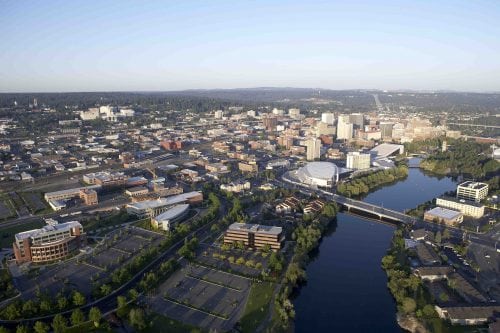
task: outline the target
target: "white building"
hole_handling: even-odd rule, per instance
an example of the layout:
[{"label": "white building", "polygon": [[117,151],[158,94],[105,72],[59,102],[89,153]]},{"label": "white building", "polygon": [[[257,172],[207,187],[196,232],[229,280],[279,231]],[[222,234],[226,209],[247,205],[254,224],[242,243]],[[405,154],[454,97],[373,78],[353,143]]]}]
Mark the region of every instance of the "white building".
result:
[{"label": "white building", "polygon": [[296,108],[292,108],[288,110],[288,114],[290,118],[295,119],[301,118],[300,117],[300,109]]},{"label": "white building", "polygon": [[458,199],[453,197],[440,197],[436,199],[436,205],[442,207],[451,209],[459,211],[465,215],[470,216],[474,218],[481,218],[484,214],[485,206],[473,201],[466,200],[462,199]]},{"label": "white building", "polygon": [[245,181],[247,182],[234,182],[227,184],[222,184],[220,185],[220,189],[228,192],[239,193],[245,190],[249,190],[251,187],[251,185],[249,181]]},{"label": "white building", "polygon": [[320,140],[316,138],[310,138],[306,141],[307,153],[307,159],[308,161],[312,161],[316,159],[319,159],[321,155],[321,140]]},{"label": "white building", "polygon": [[483,199],[488,195],[488,184],[484,183],[469,181],[465,181],[467,182],[462,183],[457,186],[457,198],[479,202]]},{"label": "white building", "polygon": [[349,122],[349,115],[340,115],[338,119],[337,128],[337,139],[344,140],[348,140],[352,138],[353,136],[353,124]]},{"label": "white building", "polygon": [[321,122],[325,123],[329,125],[334,125],[335,118],[333,113],[322,113],[321,120]]},{"label": "white building", "polygon": [[216,110],[214,113],[215,120],[216,119],[222,119],[223,115],[223,111],[221,110]]},{"label": "white building", "polygon": [[180,204],[176,205],[155,217],[151,219],[151,223],[153,227],[157,229],[161,229],[165,231],[169,231],[174,228],[176,224],[182,220],[189,212],[189,204]]},{"label": "white building", "polygon": [[365,154],[358,152],[350,152],[347,154],[346,167],[349,169],[361,170],[370,168],[371,159],[371,155],[369,154]]},{"label": "white building", "polygon": [[330,188],[339,180],[339,174],[337,166],[333,163],[329,162],[312,162],[298,169],[292,176],[305,185]]}]

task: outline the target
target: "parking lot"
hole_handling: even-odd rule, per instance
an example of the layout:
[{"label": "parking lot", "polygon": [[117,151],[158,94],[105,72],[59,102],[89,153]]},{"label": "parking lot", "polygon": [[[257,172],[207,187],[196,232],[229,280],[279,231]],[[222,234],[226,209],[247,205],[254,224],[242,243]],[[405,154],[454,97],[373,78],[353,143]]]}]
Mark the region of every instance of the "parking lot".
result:
[{"label": "parking lot", "polygon": [[162,235],[150,232],[137,228],[122,228],[112,233],[96,247],[92,253],[86,254],[81,254],[77,257],[58,264],[33,269],[28,273],[16,278],[16,284],[21,292],[24,299],[31,299],[35,297],[37,289],[50,295],[54,296],[62,290],[68,292],[71,290],[77,290],[88,297],[91,295],[93,282],[105,282],[110,275],[116,269],[121,267],[134,259],[141,249],[158,245],[163,238]]},{"label": "parking lot", "polygon": [[242,316],[252,281],[247,278],[215,269],[192,264],[184,263],[183,268],[178,271],[159,287],[157,292],[152,296],[147,297],[146,301],[153,311],[195,326],[218,331],[229,331]]}]

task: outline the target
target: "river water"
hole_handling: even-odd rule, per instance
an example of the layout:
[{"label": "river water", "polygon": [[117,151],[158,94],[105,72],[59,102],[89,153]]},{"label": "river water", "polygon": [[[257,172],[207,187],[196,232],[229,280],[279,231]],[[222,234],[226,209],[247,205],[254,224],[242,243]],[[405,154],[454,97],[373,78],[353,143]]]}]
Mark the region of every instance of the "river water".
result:
[{"label": "river water", "polygon": [[[337,226],[323,238],[317,253],[307,268],[307,284],[302,287],[294,301],[296,313],[295,328],[297,332],[402,332],[396,321],[396,305],[386,286],[387,280],[385,273],[379,265],[388,248],[395,227],[339,212],[337,219]],[[438,178],[427,175],[418,169],[411,168],[406,179],[390,186],[384,187],[366,196],[363,200],[389,208],[401,211],[411,208],[455,188],[456,184],[451,178]]]}]

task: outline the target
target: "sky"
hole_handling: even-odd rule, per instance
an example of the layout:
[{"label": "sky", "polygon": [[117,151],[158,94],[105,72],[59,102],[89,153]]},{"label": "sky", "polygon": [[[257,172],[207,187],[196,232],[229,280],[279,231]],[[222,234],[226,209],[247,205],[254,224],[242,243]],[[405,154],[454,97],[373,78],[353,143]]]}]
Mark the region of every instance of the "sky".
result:
[{"label": "sky", "polygon": [[0,5],[0,92],[127,91],[161,91],[194,89],[265,87],[303,87],[333,89],[389,89],[484,91],[500,91],[500,1],[463,0],[291,1],[239,1],[205,0],[159,1],[1,0]]}]

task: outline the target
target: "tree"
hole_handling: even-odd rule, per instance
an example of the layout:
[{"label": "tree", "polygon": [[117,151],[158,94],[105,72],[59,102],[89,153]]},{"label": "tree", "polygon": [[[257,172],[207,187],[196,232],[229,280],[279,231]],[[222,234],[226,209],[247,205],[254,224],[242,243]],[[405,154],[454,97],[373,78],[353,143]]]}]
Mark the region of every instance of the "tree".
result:
[{"label": "tree", "polygon": [[63,310],[68,307],[68,302],[67,298],[63,296],[59,296],[57,299],[58,308],[61,310]]},{"label": "tree", "polygon": [[428,304],[424,306],[422,310],[423,315],[427,318],[432,318],[436,316],[436,313],[433,306],[429,304]]},{"label": "tree", "polygon": [[49,332],[50,327],[46,323],[39,321],[35,322],[35,323],[33,327],[34,332],[35,330],[35,333],[45,333]]},{"label": "tree", "polygon": [[6,319],[11,320],[13,320],[20,317],[21,314],[19,309],[16,303],[10,303],[4,310],[4,312]]},{"label": "tree", "polygon": [[25,318],[33,316],[37,311],[37,307],[36,303],[32,300],[29,300],[24,303],[22,308],[22,312]]},{"label": "tree", "polygon": [[92,307],[89,311],[89,320],[93,322],[95,327],[99,327],[100,322],[102,318],[102,315],[100,310],[96,307]]},{"label": "tree", "polygon": [[440,293],[439,297],[441,301],[446,302],[450,299],[449,298],[447,294],[443,292],[441,293]]},{"label": "tree", "polygon": [[53,328],[55,333],[62,333],[66,330],[67,326],[67,321],[65,317],[60,314],[58,314],[54,316],[52,324],[52,328]]},{"label": "tree", "polygon": [[29,327],[24,325],[18,325],[16,328],[16,333],[29,333]]},{"label": "tree", "polygon": [[120,318],[124,318],[122,317],[126,316],[127,310],[127,300],[125,296],[118,296],[117,299],[117,314]]},{"label": "tree", "polygon": [[138,330],[142,330],[142,329],[146,328],[146,325],[144,317],[144,313],[142,309],[136,308],[132,309],[129,314],[129,319],[132,326]]},{"label": "tree", "polygon": [[415,311],[416,307],[416,303],[414,299],[409,297],[405,297],[403,300],[402,307],[403,312],[409,314],[407,313],[412,313]]},{"label": "tree", "polygon": [[73,294],[73,304],[76,306],[82,306],[86,303],[86,299],[84,295],[77,291],[76,290]]},{"label": "tree", "polygon": [[442,236],[440,231],[438,230],[435,235],[435,240],[436,244],[441,245],[442,240]]},{"label": "tree", "polygon": [[75,326],[76,326],[84,322],[85,320],[85,316],[83,312],[79,309],[75,309],[71,314],[70,320],[72,325]]},{"label": "tree", "polygon": [[444,240],[447,240],[451,238],[451,236],[450,232],[448,228],[444,229],[442,236],[443,241]]}]

